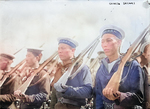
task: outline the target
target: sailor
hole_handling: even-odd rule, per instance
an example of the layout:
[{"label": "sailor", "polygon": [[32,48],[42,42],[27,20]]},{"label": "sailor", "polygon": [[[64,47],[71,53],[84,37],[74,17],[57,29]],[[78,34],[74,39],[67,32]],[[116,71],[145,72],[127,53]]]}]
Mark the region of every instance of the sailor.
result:
[{"label": "sailor", "polygon": [[[85,105],[85,99],[91,97],[92,91],[92,80],[89,68],[85,65],[77,75],[72,79],[67,80],[67,83],[64,85],[60,84],[56,84],[56,83],[72,64],[75,60],[74,54],[77,46],[78,46],[78,43],[76,41],[69,38],[59,38],[58,41],[58,52],[61,62],[62,60],[62,64],[56,71],[55,76],[52,86],[54,83],[54,88],[55,88],[52,93],[52,102],[51,107],[57,109],[80,109],[80,107]],[[73,74],[81,64],[80,63],[77,65],[75,65],[73,72],[70,72]],[[55,93],[57,98],[56,100],[55,96]],[[56,102],[56,103],[54,102],[55,100]],[[66,79],[68,78],[63,78]],[[55,90],[57,91],[54,91]]]},{"label": "sailor", "polygon": [[140,52],[143,54],[141,55],[136,58],[139,63],[140,63],[141,67],[143,70],[145,74],[145,88],[144,86],[145,92],[145,101],[143,107],[145,109],[150,109],[150,92],[149,94],[150,90],[150,42],[146,41],[142,44],[142,45],[140,49]]},{"label": "sailor", "polygon": [[0,108],[3,108],[4,109],[8,107],[15,99],[15,97],[13,95],[14,90],[16,90],[17,89],[19,85],[18,82],[19,84],[18,80],[19,81],[17,76],[16,76],[15,72],[11,72],[13,73],[7,76],[6,74],[7,74],[12,70],[11,65],[13,62],[14,57],[15,59],[14,55],[13,55],[9,53],[1,53],[0,56],[0,78],[1,82],[5,77],[6,79],[2,85],[0,91]]},{"label": "sailor", "polygon": [[[31,81],[30,85],[28,86],[24,86],[28,88],[27,89],[24,95],[20,90],[16,90],[14,93],[14,94],[16,97],[16,98],[21,100],[21,109],[35,109],[33,108],[39,109],[42,105],[42,103],[46,101],[49,95],[50,87],[49,82],[50,84],[49,77],[50,76],[44,76],[48,73],[44,70],[43,70],[39,72],[38,72]],[[25,68],[24,66],[23,69],[21,73],[23,83],[26,82],[27,79],[33,75],[31,74],[35,71],[34,70],[38,69],[40,65],[39,64],[40,58],[41,60],[42,52],[43,50],[39,48],[29,48],[27,49],[26,60]]]},{"label": "sailor", "polygon": [[95,95],[96,93],[95,102],[95,108],[98,109],[130,109],[134,108],[135,105],[141,106],[143,102],[144,98],[144,92],[143,94],[144,88],[144,84],[143,75],[142,71],[138,62],[134,60],[130,62],[127,62],[124,67],[122,77],[119,88],[119,91],[115,92],[114,91],[113,89],[109,88],[105,88],[112,76],[118,69],[119,64],[121,60],[121,57],[119,52],[122,41],[125,36],[125,34],[123,30],[115,26],[111,25],[110,25],[108,26],[107,26],[102,29],[101,38],[101,45],[105,54],[107,57],[102,60],[101,65],[98,70],[96,76]]}]

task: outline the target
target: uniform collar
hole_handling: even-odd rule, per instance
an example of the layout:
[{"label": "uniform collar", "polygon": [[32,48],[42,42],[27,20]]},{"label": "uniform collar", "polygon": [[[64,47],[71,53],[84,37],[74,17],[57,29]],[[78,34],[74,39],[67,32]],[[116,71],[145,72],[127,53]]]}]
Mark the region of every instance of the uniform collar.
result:
[{"label": "uniform collar", "polygon": [[[102,62],[108,71],[108,66],[109,60],[107,56],[106,58],[102,59]],[[117,60],[114,65],[119,64],[121,59],[121,55]]]}]

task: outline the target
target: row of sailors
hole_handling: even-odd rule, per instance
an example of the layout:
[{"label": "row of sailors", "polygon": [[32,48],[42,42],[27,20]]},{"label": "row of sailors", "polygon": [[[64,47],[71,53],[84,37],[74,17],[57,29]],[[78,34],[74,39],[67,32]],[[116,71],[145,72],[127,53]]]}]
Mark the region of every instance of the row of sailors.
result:
[{"label": "row of sailors", "polygon": [[[13,109],[14,107],[15,106],[11,105],[13,101],[14,102],[17,99],[21,100],[22,104],[21,102],[20,108],[22,109],[35,108],[40,108],[44,100],[45,101],[47,98],[47,97],[50,93],[50,77],[48,76],[43,76],[48,73],[44,70],[41,71],[36,74],[31,82],[29,87],[25,86],[27,89],[24,94],[19,90],[18,89],[27,79],[32,74],[33,70],[38,68],[39,66],[39,61],[41,57],[41,51],[43,50],[37,49],[28,49],[25,61],[25,63],[21,69],[18,69],[10,74],[4,83],[1,87],[0,104],[2,109],[12,108]],[[0,56],[0,61],[1,71],[2,73],[6,73],[10,71],[10,66],[13,61],[14,57],[13,55],[6,54],[2,53]],[[6,74],[3,76],[2,74],[1,77],[1,81],[5,78]],[[44,78],[41,80],[39,79]]]},{"label": "row of sailors", "polygon": [[[58,47],[58,51],[59,57],[63,63],[57,65],[52,83],[50,80],[50,76],[43,76],[47,73],[44,69],[36,74],[33,79],[27,90],[23,94],[18,88],[28,79],[23,77],[29,77],[34,69],[37,69],[39,66],[39,61],[42,55],[41,54],[42,51],[38,49],[28,49],[26,57],[26,63],[21,70],[17,70],[17,75],[10,83],[9,80],[11,77],[7,78],[7,79],[1,88],[0,103],[1,101],[1,108],[15,108],[11,104],[17,99],[21,100],[21,104],[19,108],[24,109],[29,109],[40,108],[43,102],[47,100],[47,99],[50,94],[50,84],[51,82],[52,89],[50,109],[79,109],[86,104],[85,98],[94,98],[94,109],[129,109],[136,108],[139,106],[145,108],[150,108],[148,100],[150,98],[148,86],[149,74],[148,74],[150,67],[150,43],[148,42],[144,43],[140,50],[143,54],[135,60],[130,61],[126,63],[124,67],[122,79],[125,80],[120,84],[119,91],[114,92],[114,90],[109,88],[107,89],[105,88],[112,75],[117,71],[121,58],[119,51],[121,44],[122,40],[125,36],[123,30],[115,26],[111,26],[104,29],[101,36],[101,45],[107,58],[102,59],[100,67],[95,65],[94,64],[95,69],[98,69],[93,80],[95,82],[93,85],[90,69],[85,65],[76,76],[72,79],[68,79],[66,84],[55,84],[61,77],[74,61],[74,54],[78,43],[74,40],[67,38],[63,38],[59,39]],[[10,55],[1,54],[0,58],[0,62],[1,74],[6,73],[10,71],[10,66],[14,57]],[[78,69],[81,64],[79,64],[74,67],[75,70]],[[146,60],[144,64],[143,62],[144,58]],[[15,73],[11,76],[14,77]],[[2,75],[1,76],[1,80],[3,79]],[[143,68],[145,72],[141,69]]]}]

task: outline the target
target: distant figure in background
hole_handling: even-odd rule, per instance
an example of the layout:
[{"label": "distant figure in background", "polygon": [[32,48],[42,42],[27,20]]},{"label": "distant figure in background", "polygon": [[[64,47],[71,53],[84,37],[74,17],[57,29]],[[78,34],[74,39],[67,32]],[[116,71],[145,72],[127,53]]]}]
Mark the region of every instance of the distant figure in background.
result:
[{"label": "distant figure in background", "polygon": [[[16,90],[14,93],[14,94],[16,97],[16,98],[21,100],[21,109],[39,109],[42,105],[42,103],[46,101],[49,96],[50,90],[50,83],[49,76],[44,76],[47,72],[45,70],[41,70],[43,71],[37,73],[34,77],[32,81],[26,91],[25,94],[22,94],[20,90]],[[26,62],[25,67],[23,69],[21,73],[22,79],[22,83],[24,83],[28,77],[30,77],[32,72],[37,69],[38,69],[39,65],[39,62],[41,58],[42,54],[42,50],[39,48],[29,48],[27,49]]]},{"label": "distant figure in background", "polygon": [[145,102],[144,109],[150,109],[150,42],[146,42],[142,44],[140,51],[142,54],[142,55],[136,58],[138,62],[139,62],[145,73]]},{"label": "distant figure in background", "polygon": [[[13,96],[13,92],[18,88],[19,84],[19,79],[15,72],[12,72],[14,73],[7,77],[7,78],[1,87],[0,92],[0,108],[5,109],[7,109],[10,104],[15,100],[15,97]],[[6,74],[10,72],[11,70],[11,65],[13,62],[14,57],[15,59],[14,55],[6,53],[1,53],[0,56],[0,80],[2,80]]]},{"label": "distant figure in background", "polygon": [[95,77],[98,69],[101,63],[101,60],[106,57],[105,53],[103,51],[99,51],[98,54],[99,55],[95,58],[92,58],[90,63],[89,68],[91,72],[93,84],[93,88],[95,85]]}]

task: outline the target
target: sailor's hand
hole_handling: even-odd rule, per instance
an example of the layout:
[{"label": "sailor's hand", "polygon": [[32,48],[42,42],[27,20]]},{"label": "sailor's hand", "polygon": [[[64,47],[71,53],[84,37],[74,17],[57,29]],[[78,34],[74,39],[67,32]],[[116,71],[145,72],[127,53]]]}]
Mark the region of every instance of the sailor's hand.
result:
[{"label": "sailor's hand", "polygon": [[65,92],[67,90],[67,86],[66,85],[62,85],[62,83],[56,83],[55,82],[54,87],[56,90],[56,91],[61,92]]},{"label": "sailor's hand", "polygon": [[14,92],[14,97],[15,95],[16,99],[18,99],[22,102],[33,102],[34,100],[34,96],[33,95],[29,95],[31,96],[21,93],[21,90],[17,90]]},{"label": "sailor's hand", "polygon": [[17,90],[14,92],[14,97],[15,95],[16,99],[20,99],[20,100],[24,97],[21,91],[22,90]]},{"label": "sailor's hand", "polygon": [[14,97],[15,95],[16,99],[21,99],[25,97],[25,95],[20,91],[22,90],[17,90],[14,92]]},{"label": "sailor's hand", "polygon": [[115,92],[113,89],[109,88],[104,88],[103,90],[103,94],[107,99],[111,100],[115,100],[120,98],[120,92],[119,91]]},{"label": "sailor's hand", "polygon": [[17,97],[15,98],[19,98],[20,94],[21,94],[21,90],[16,90],[14,93],[14,95]]}]

